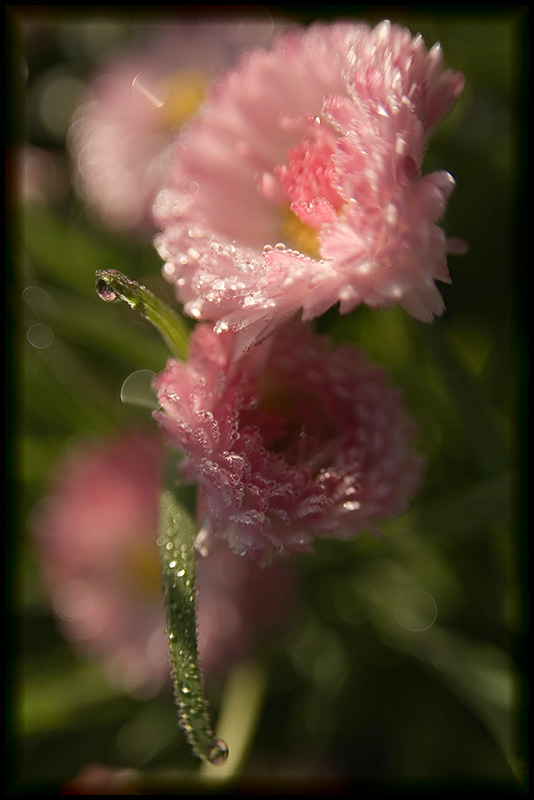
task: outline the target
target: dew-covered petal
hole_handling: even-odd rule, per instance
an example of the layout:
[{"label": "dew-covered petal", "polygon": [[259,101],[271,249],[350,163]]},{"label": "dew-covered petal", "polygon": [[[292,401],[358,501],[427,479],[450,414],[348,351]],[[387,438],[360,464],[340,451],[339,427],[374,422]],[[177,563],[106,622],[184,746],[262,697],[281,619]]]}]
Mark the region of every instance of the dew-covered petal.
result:
[{"label": "dew-covered petal", "polygon": [[[264,562],[279,554],[309,551],[316,536],[352,537],[378,521],[402,512],[410,501],[421,479],[422,461],[413,448],[416,426],[405,410],[400,393],[389,386],[384,370],[368,362],[358,347],[346,346],[333,349],[301,322],[292,319],[236,361],[236,332],[215,333],[207,323],[196,326],[187,363],[172,361],[154,381],[162,409],[154,415],[171,445],[187,454],[184,469],[199,488],[205,545],[223,538],[236,553]],[[178,404],[172,401],[173,387],[198,386],[200,396],[189,390]]]}]

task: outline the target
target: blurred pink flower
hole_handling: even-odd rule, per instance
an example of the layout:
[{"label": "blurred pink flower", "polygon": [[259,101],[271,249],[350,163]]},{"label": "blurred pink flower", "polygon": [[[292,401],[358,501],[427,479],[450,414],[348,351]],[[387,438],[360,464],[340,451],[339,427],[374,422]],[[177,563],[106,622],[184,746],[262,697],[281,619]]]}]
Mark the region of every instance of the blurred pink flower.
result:
[{"label": "blurred pink flower", "polygon": [[328,25],[316,22],[307,29],[287,31],[277,38],[272,48],[245,54],[235,69],[212,83],[207,102],[177,138],[166,186],[159,195],[153,212],[161,231],[155,242],[164,263],[163,274],[173,284],[187,314],[197,319],[218,321],[217,330],[248,328],[244,342],[262,338],[285,317],[300,309],[306,321],[339,302],[343,314],[363,302],[373,307],[399,304],[418,319],[428,321],[443,311],[443,302],[434,281],[450,281],[445,255],[456,247],[435,223],[442,215],[454,183],[450,173],[436,172],[420,177],[424,151],[430,130],[451,110],[463,88],[463,76],[443,67],[439,44],[427,51],[422,38],[386,21],[375,27],[341,22]]},{"label": "blurred pink flower", "polygon": [[404,511],[419,484],[423,462],[413,451],[415,425],[405,410],[398,391],[388,387],[386,371],[367,362],[360,350],[348,345],[330,349],[324,339],[314,334],[304,325],[293,320],[236,361],[232,361],[235,333],[217,335],[208,324],[198,324],[191,338],[189,362],[170,361],[154,382],[161,408],[154,415],[172,445],[187,455],[182,465],[183,475],[196,483],[200,491],[199,521],[204,520],[201,536],[208,549],[213,538],[223,537],[237,554],[249,553],[260,561],[268,561],[274,554],[309,551],[314,536],[353,537],[364,529],[373,530],[375,522]]},{"label": "blurred pink flower", "polygon": [[42,147],[23,146],[15,154],[16,167],[15,186],[17,200],[28,201],[36,200],[52,204],[65,198],[69,189],[69,181],[67,165],[64,158]]},{"label": "blurred pink flower", "polygon": [[[153,435],[128,433],[115,441],[82,446],[61,462],[50,495],[35,514],[35,542],[44,585],[64,635],[101,667],[110,680],[125,690],[150,695],[170,682],[164,608],[156,538],[162,445]],[[199,649],[202,666],[207,676],[223,671],[248,652],[262,636],[279,631],[290,615],[293,581],[287,563],[263,570],[256,565],[233,554],[223,544],[207,557],[199,557],[197,569]]]},{"label": "blurred pink flower", "polygon": [[273,21],[240,20],[239,24],[214,20],[206,21],[199,19],[144,28],[139,41],[107,58],[91,82],[85,100],[75,115],[69,138],[74,165],[77,192],[108,227],[121,230],[154,233],[150,210],[164,173],[171,136],[197,108],[203,99],[207,85],[216,70],[231,63],[246,47],[268,43],[274,27]]},{"label": "blurred pink flower", "polygon": [[134,769],[119,769],[96,763],[83,767],[76,776],[67,781],[58,794],[65,795],[112,795],[141,794],[143,789],[141,775]]}]

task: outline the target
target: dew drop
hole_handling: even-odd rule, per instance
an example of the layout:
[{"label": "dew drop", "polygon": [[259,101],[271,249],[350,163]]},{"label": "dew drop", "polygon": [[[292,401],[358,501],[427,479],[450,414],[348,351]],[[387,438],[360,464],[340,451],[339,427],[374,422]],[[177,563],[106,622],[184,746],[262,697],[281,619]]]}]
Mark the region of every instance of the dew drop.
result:
[{"label": "dew drop", "polygon": [[208,756],[209,762],[215,766],[223,764],[228,758],[229,750],[228,745],[224,741],[219,739],[215,741],[213,746]]},{"label": "dew drop", "polygon": [[348,500],[343,503],[343,508],[348,511],[353,511],[357,510],[361,507],[361,503],[358,501],[354,501]]},{"label": "dew drop", "polygon": [[120,392],[121,401],[125,404],[133,405],[148,408],[155,411],[158,407],[158,404],[152,385],[155,375],[154,371],[143,369],[145,370],[138,370],[128,376],[123,383]]},{"label": "dew drop", "polygon": [[427,630],[435,623],[438,614],[438,610],[436,602],[432,595],[425,591],[420,589],[415,588],[406,590],[399,595],[394,606],[394,616],[399,625],[409,631],[416,632],[422,632]]},{"label": "dew drop", "polygon": [[118,299],[118,295],[116,291],[103,279],[99,279],[96,284],[96,291],[98,295],[103,301],[108,302],[114,302]]},{"label": "dew drop", "polygon": [[54,332],[47,324],[37,323],[30,327],[27,332],[27,340],[35,349],[46,349],[52,345],[54,338]]},{"label": "dew drop", "polygon": [[150,103],[153,108],[160,108],[164,105],[167,98],[161,98],[154,93],[146,83],[142,83],[142,77],[140,73],[133,78],[131,86],[133,92],[136,92]]}]

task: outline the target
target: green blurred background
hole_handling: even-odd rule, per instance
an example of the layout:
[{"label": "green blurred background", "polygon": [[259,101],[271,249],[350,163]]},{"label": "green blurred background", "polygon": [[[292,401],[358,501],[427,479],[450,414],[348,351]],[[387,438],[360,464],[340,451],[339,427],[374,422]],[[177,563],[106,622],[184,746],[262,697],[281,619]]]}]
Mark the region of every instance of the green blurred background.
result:
[{"label": "green blurred background", "polygon": [[[318,542],[315,555],[295,558],[303,585],[291,630],[253,655],[259,671],[232,701],[238,726],[241,706],[249,751],[237,776],[206,784],[176,724],[172,698],[164,693],[144,702],[118,692],[63,639],[39,586],[38,567],[27,533],[34,505],[45,495],[51,467],[84,431],[104,437],[120,428],[151,429],[148,409],[120,401],[124,378],[139,369],[160,370],[168,354],[156,333],[124,307],[103,305],[94,291],[94,270],[115,268],[142,282],[172,305],[172,292],[160,276],[161,262],[152,245],[110,232],[90,218],[71,188],[65,138],[71,118],[95,64],[108,48],[127,41],[158,14],[114,14],[80,8],[10,6],[8,10],[8,144],[44,147],[54,156],[57,179],[47,197],[23,199],[15,159],[8,158],[7,389],[8,402],[7,499],[16,498],[7,533],[9,794],[53,794],[90,762],[144,771],[154,781],[150,793],[231,792],[232,780],[244,785],[339,787],[352,786],[435,792],[465,785],[489,793],[520,794],[528,785],[525,692],[526,580],[525,462],[526,315],[523,300],[523,187],[526,177],[525,93],[527,6],[449,7],[318,6],[304,15],[301,6],[260,7],[266,12],[300,22],[351,15],[374,23],[385,17],[422,33],[428,46],[441,41],[447,65],[466,74],[465,95],[431,140],[424,170],[448,169],[458,181],[443,224],[448,234],[468,240],[469,253],[449,259],[453,283],[442,288],[448,311],[429,327],[397,311],[359,311],[348,316],[326,315],[320,323],[336,339],[357,341],[390,370],[421,426],[421,448],[430,461],[426,484],[410,513],[387,525],[385,539],[364,536],[350,543]],[[229,681],[208,686],[214,717],[229,698]],[[248,702],[262,698],[256,726],[246,721]],[[399,611],[401,594],[412,603]]]}]

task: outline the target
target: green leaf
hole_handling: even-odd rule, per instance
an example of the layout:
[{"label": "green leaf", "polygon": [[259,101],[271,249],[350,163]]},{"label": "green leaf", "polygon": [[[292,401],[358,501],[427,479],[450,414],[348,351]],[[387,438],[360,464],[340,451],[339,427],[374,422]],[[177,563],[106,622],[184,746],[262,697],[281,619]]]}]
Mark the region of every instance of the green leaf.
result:
[{"label": "green leaf", "polygon": [[129,323],[127,310],[126,313],[127,325],[121,315],[114,315],[111,319],[107,309],[103,308],[94,295],[89,299],[73,293],[62,291],[54,287],[46,286],[46,290],[39,287],[32,287],[42,294],[44,301],[40,304],[33,302],[33,297],[29,294],[28,308],[30,313],[29,324],[34,320],[47,324],[52,328],[55,334],[73,346],[81,346],[87,351],[113,357],[140,368],[153,368],[157,365],[164,364],[168,353],[164,345],[153,329],[143,322]]},{"label": "green leaf", "polygon": [[513,720],[516,715],[518,676],[511,658],[496,646],[486,642],[474,641],[436,625],[431,629],[423,642],[419,641],[417,656],[428,663],[435,675],[443,681],[483,723],[498,745],[517,777],[517,750],[519,743]]},{"label": "green leaf", "polygon": [[174,689],[180,723],[195,754],[213,764],[223,764],[228,754],[228,747],[224,741],[216,739],[212,730],[208,710],[208,705],[203,692],[203,685],[198,652],[197,635],[195,557],[195,540],[197,531],[194,516],[188,509],[185,501],[190,490],[182,486],[179,490],[166,488],[162,493],[160,505],[160,518],[158,543],[160,547],[164,596],[167,615],[167,632],[171,662],[173,671]]},{"label": "green leaf", "polygon": [[464,458],[470,460],[484,478],[497,478],[508,465],[509,458],[504,424],[496,412],[478,377],[472,374],[447,336],[446,331],[438,327],[426,327],[422,333],[423,339],[433,359],[435,368],[441,377],[448,396],[455,409],[464,445]]},{"label": "green leaf", "polygon": [[95,269],[111,264],[123,266],[124,258],[118,247],[108,246],[89,230],[84,230],[76,219],[65,219],[42,203],[26,203],[21,210],[21,236],[27,256],[38,265],[38,270],[43,280],[69,288],[82,296],[90,293]]},{"label": "green leaf", "polygon": [[500,475],[483,480],[461,489],[440,494],[421,504],[417,511],[418,529],[426,535],[430,532],[433,540],[441,544],[441,550],[449,550],[458,545],[458,541],[465,541],[467,536],[486,536],[489,528],[497,526],[509,526],[512,518],[513,505],[515,498],[513,477],[508,471]]},{"label": "green leaf", "polygon": [[21,689],[18,708],[20,724],[25,734],[30,735],[62,729],[72,729],[89,723],[92,718],[97,717],[102,724],[104,712],[108,718],[121,717],[124,712],[125,700],[121,693],[107,682],[101,674],[92,664],[50,651],[33,660],[27,659],[25,666],[28,673],[25,677]]}]

